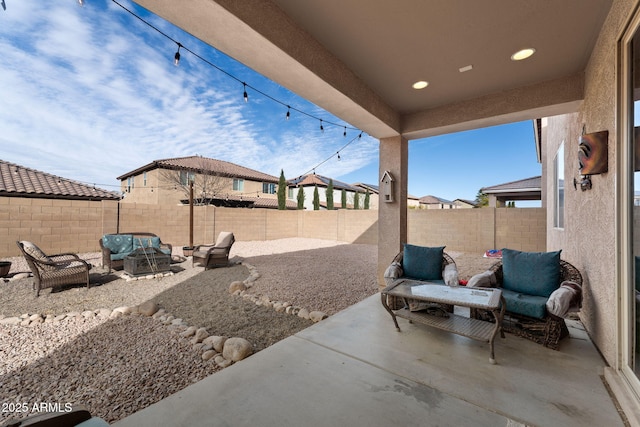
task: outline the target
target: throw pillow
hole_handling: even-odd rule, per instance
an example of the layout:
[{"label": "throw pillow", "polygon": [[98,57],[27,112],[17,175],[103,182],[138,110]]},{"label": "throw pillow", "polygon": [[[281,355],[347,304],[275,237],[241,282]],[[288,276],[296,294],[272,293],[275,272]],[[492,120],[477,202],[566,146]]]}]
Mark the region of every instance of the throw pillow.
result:
[{"label": "throw pillow", "polygon": [[445,246],[437,247],[427,247],[405,244],[403,252],[403,263],[404,276],[420,280],[442,280],[443,251]]},{"label": "throw pillow", "polygon": [[[53,260],[44,253],[39,247],[32,243],[28,241],[22,241],[22,246],[25,252],[33,258],[39,261],[46,262],[53,262]],[[39,265],[42,269],[47,270],[55,270],[56,268],[55,266],[45,265]]]},{"label": "throw pillow", "polygon": [[502,249],[503,257],[503,288],[519,293],[543,297],[549,297],[553,291],[559,287],[560,281],[560,255],[561,251],[547,252],[523,252],[515,250],[506,249]]}]

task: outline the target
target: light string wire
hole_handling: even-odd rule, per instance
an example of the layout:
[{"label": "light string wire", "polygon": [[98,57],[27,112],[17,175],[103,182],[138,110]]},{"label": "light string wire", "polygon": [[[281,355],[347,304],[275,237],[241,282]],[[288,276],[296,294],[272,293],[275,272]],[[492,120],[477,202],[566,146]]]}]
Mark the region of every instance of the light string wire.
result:
[{"label": "light string wire", "polygon": [[[175,57],[176,66],[180,58],[179,51],[183,49],[202,61],[234,80],[243,85],[245,103],[249,100],[246,90],[248,88],[277,103],[287,108],[286,116],[286,120],[290,120],[290,111],[292,110],[315,120],[319,120],[321,133],[325,131],[323,124],[327,124],[344,129],[343,136],[346,137],[347,133],[347,129],[359,131],[359,134],[344,145],[333,154],[293,180],[299,180],[303,176],[313,173],[321,166],[336,156],[340,161],[340,152],[342,151],[356,140],[360,140],[364,132],[360,129],[340,124],[325,120],[290,105],[258,89],[233,75],[190,49],[170,36],[123,5],[116,0],[110,0],[122,9],[161,35],[175,43],[179,47]],[[100,184],[58,177],[58,184],[61,184],[61,179],[71,183],[76,183],[91,186],[96,190],[96,186],[116,188],[122,188],[123,184],[118,185],[110,184]],[[162,189],[175,187],[175,185],[149,187],[153,192],[153,189]],[[254,192],[249,193],[233,193],[234,196],[241,196],[254,194]],[[6,5],[4,0],[0,0],[1,7],[6,11]],[[84,6],[84,0],[78,0],[79,6]],[[258,198],[259,192],[255,192]]]},{"label": "light string wire", "polygon": [[[221,72],[230,78],[243,85],[244,93],[243,93],[245,101],[249,101],[246,90],[248,88],[257,93],[282,106],[287,108],[287,112],[292,110],[320,122],[320,129],[324,130],[323,124],[329,124],[336,127],[353,130],[361,132],[361,130],[357,128],[347,126],[323,119],[305,111],[292,106],[253,86],[208,60],[181,43],[123,5],[116,0],[110,0],[114,3],[140,21],[177,45],[179,50],[185,50],[203,62]],[[291,116],[287,113],[287,119]]]}]

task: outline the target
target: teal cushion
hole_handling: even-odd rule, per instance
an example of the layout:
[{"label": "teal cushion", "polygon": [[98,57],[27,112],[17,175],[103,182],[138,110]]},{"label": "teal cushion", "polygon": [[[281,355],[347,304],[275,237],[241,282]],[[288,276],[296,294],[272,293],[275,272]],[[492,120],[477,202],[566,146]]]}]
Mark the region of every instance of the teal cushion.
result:
[{"label": "teal cushion", "polygon": [[129,254],[133,249],[133,235],[109,235],[109,234],[102,237],[103,246],[109,249],[114,254],[118,254],[122,253]]},{"label": "teal cushion", "polygon": [[546,303],[549,298],[538,296],[522,294],[504,289],[503,289],[502,294],[506,303],[506,311],[534,318],[543,319],[546,315]]},{"label": "teal cushion", "polygon": [[160,248],[160,237],[135,237],[133,240],[133,249],[146,248],[151,247]]},{"label": "teal cushion", "polygon": [[121,253],[113,253],[110,255],[110,259],[113,261],[118,260],[122,260],[132,252],[123,252]]},{"label": "teal cushion", "polygon": [[559,288],[560,280],[560,251],[550,252],[524,252],[502,248],[503,278],[502,288],[520,293],[548,298],[552,292]]},{"label": "teal cushion", "polygon": [[443,254],[444,246],[440,247],[425,247],[405,244],[403,252],[403,263],[404,276],[421,280],[438,280],[442,279],[442,274]]}]

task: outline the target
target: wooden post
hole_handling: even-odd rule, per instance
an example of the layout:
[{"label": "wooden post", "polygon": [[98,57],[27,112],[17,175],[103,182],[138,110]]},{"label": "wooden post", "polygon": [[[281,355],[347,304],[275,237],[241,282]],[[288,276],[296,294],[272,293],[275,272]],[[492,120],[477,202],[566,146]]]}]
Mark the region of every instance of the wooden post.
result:
[{"label": "wooden post", "polygon": [[194,187],[194,183],[193,180],[190,180],[190,199],[189,197],[190,205],[190,216],[189,243],[189,247],[193,249],[193,221],[194,223],[193,210],[194,206],[193,205]]}]

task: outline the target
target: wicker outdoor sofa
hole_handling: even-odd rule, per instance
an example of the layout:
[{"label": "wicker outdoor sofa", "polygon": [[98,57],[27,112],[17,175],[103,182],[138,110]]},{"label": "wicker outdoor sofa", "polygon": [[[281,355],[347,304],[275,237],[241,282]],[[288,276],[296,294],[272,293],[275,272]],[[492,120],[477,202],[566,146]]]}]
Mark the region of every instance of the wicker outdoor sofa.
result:
[{"label": "wicker outdoor sofa", "polygon": [[124,258],[138,248],[147,247],[156,247],[164,253],[170,255],[172,252],[172,245],[167,243],[163,243],[157,235],[149,232],[128,232],[126,233],[119,233],[105,234],[99,241],[102,254],[102,266],[108,268],[109,272],[113,269],[122,269],[124,265]]},{"label": "wicker outdoor sofa", "polygon": [[[556,289],[548,298],[538,297],[547,300],[536,316],[523,314],[528,310],[516,299],[509,299],[509,291],[505,291],[503,287],[504,279],[503,262],[499,261],[491,267],[485,274],[493,274],[496,280],[489,284],[485,283],[481,286],[499,287],[503,289],[503,295],[507,297],[506,311],[503,323],[503,329],[507,332],[530,340],[549,348],[557,350],[559,346],[559,342],[569,334],[564,318],[549,312],[549,300],[554,299],[554,293],[564,286],[573,287],[573,308],[577,310],[581,305],[583,279],[579,270],[569,262],[559,259],[559,278],[557,283],[550,285]],[[489,313],[479,310],[471,309],[471,317],[492,321],[494,320]],[[515,298],[527,299],[531,296],[523,293]]]}]

